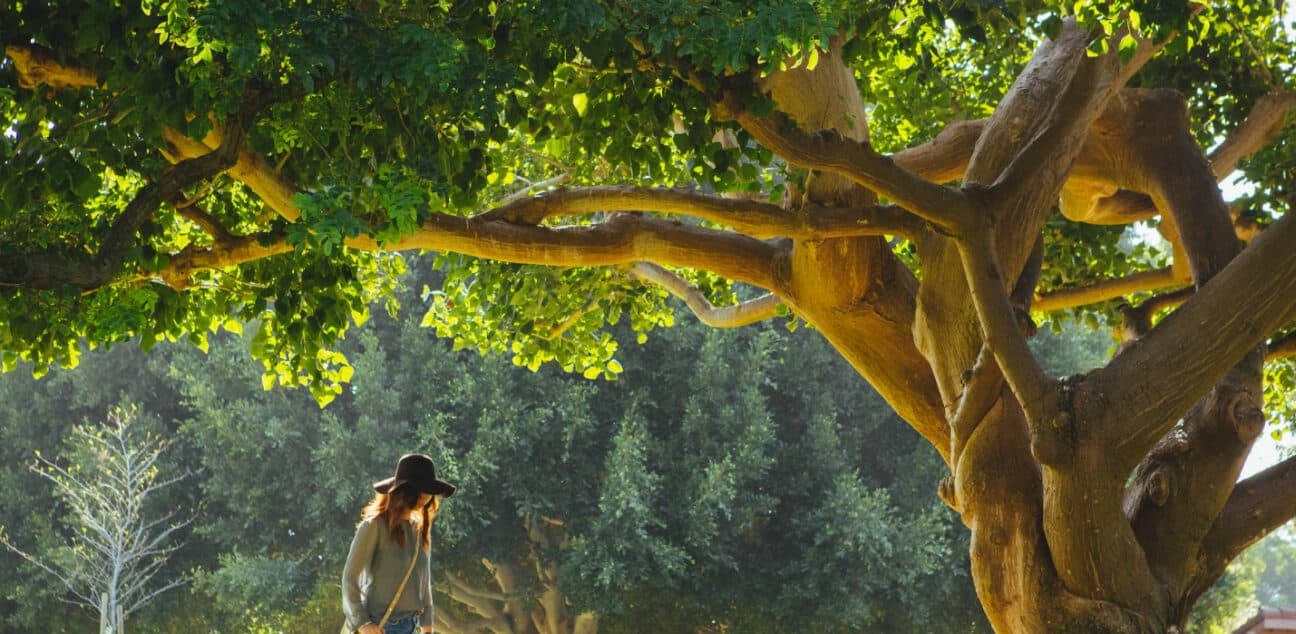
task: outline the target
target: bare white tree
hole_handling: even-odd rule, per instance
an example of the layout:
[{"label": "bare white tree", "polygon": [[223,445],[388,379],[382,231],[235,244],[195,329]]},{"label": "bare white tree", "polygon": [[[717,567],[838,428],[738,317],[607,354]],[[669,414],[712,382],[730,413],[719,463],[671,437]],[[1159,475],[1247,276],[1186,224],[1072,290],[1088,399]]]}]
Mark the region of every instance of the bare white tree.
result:
[{"label": "bare white tree", "polygon": [[154,578],[174,551],[183,544],[174,540],[176,533],[193,520],[171,512],[150,518],[145,511],[145,501],[159,490],[183,480],[189,473],[161,479],[158,458],[172,443],[134,427],[138,412],[132,408],[113,410],[103,425],[85,425],[74,427],[71,455],[65,466],[38,454],[32,469],[54,484],[55,493],[67,507],[66,523],[71,533],[65,544],[39,557],[17,547],[0,527],[0,544],[60,581],[68,592],[65,601],[99,612],[101,634],[123,634],[126,618],[161,594],[184,583],[181,577],[164,583]]}]

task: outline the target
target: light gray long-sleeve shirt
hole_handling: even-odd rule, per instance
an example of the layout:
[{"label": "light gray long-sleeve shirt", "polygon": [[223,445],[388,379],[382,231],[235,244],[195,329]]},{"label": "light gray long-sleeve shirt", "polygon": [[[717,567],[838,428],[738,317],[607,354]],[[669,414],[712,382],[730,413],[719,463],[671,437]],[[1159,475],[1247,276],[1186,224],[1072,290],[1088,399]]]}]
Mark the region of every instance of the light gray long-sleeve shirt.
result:
[{"label": "light gray long-sleeve shirt", "polygon": [[368,518],[359,524],[352,542],[342,576],[342,601],[348,627],[353,631],[368,623],[378,623],[396,591],[417,549],[419,560],[389,618],[389,622],[418,613],[420,627],[430,627],[434,623],[430,563],[427,550],[418,547],[418,534],[411,522],[403,521],[398,527],[405,532],[405,547],[398,545],[392,538],[383,518]]}]

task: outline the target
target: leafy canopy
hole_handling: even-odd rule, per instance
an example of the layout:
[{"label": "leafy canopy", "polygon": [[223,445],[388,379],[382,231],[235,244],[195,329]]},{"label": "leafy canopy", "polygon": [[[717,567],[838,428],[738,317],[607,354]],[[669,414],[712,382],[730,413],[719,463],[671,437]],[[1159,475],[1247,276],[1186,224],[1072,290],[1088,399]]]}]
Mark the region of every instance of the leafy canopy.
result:
[{"label": "leafy canopy", "polygon": [[[947,122],[987,116],[1040,38],[1056,32],[1062,14],[1109,34],[1128,26],[1160,37],[1183,32],[1138,78],[1146,85],[1189,86],[1195,133],[1206,146],[1223,137],[1286,68],[1287,32],[1268,2],[1213,7],[1192,18],[1189,6],[1139,0],[1091,3],[965,0],[888,3],[676,0],[523,2],[295,2],[154,0],[138,3],[10,2],[0,34],[4,46],[37,47],[55,61],[88,74],[77,89],[22,86],[16,56],[0,61],[0,256],[52,254],[78,262],[100,252],[131,198],[167,173],[168,132],[201,140],[237,111],[249,85],[270,95],[245,143],[295,189],[290,199],[299,216],[277,214],[235,179],[220,175],[194,185],[141,222],[104,286],[0,289],[0,346],[5,370],[25,358],[41,374],[52,364],[75,366],[82,338],[94,345],[186,339],[203,348],[209,333],[257,323],[251,354],[264,361],[266,384],[309,385],[321,403],[336,397],[352,372],[335,344],[380,296],[396,309],[389,280],[404,267],[400,258],[347,247],[345,240],[369,235],[379,248],[392,245],[436,214],[467,215],[555,183],[678,186],[780,199],[806,177],[711,113],[707,94],[722,77],[816,63],[818,51],[840,37],[870,108],[873,143],[890,152],[931,137]],[[616,268],[551,270],[446,254],[436,262],[447,274],[424,321],[463,347],[508,354],[527,368],[551,361],[592,378],[620,373],[609,326],[626,318],[640,334],[674,322],[664,291],[646,288]],[[1048,227],[1041,292],[1166,264],[1165,248],[1130,242],[1120,229],[1059,222]],[[163,284],[160,272],[185,249],[209,246],[220,237],[194,221],[196,207],[228,235],[291,247],[287,252],[235,266],[198,272],[181,284]],[[1245,165],[1249,190],[1242,213],[1264,220],[1281,207],[1295,143],[1276,143]],[[711,273],[684,269],[680,273],[720,306],[750,296],[750,290]],[[1112,305],[1074,314],[1095,324],[1114,315]]]}]

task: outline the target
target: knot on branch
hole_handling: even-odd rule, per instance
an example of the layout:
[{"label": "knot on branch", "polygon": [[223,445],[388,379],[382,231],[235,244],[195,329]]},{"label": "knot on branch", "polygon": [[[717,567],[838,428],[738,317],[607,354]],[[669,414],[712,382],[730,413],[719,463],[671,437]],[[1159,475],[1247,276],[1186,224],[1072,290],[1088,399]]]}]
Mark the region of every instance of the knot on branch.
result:
[{"label": "knot on branch", "polygon": [[1263,411],[1251,394],[1244,392],[1239,392],[1231,399],[1227,409],[1228,420],[1237,435],[1238,439],[1244,443],[1249,443],[1255,440],[1261,433],[1265,423]]},{"label": "knot on branch", "polygon": [[1164,506],[1168,500],[1171,488],[1169,476],[1161,469],[1157,469],[1151,473],[1146,484],[1146,493],[1150,501],[1155,505],[1159,507]]},{"label": "knot on branch", "polygon": [[956,483],[954,475],[951,474],[944,477],[940,482],[938,486],[938,495],[944,503],[956,512],[961,513],[958,500]]},{"label": "knot on branch", "polygon": [[1030,431],[1030,444],[1032,454],[1040,464],[1057,466],[1068,463],[1074,459],[1078,449],[1078,424],[1075,412],[1076,384],[1080,377],[1067,377],[1054,383],[1053,388],[1040,397],[1044,403],[1036,405],[1033,409],[1044,413],[1039,420],[1028,420]]},{"label": "knot on branch", "polygon": [[1031,435],[1031,448],[1032,454],[1039,463],[1047,465],[1058,465],[1067,461],[1074,455],[1075,445],[1075,423],[1073,414],[1066,410],[1059,410],[1041,425],[1033,425],[1034,429]]},{"label": "knot on branch", "polygon": [[817,143],[840,144],[845,143],[849,141],[854,142],[853,140],[847,138],[840,130],[833,128],[823,128],[809,134],[811,140]]},{"label": "knot on branch", "polygon": [[1118,334],[1121,340],[1122,349],[1142,337],[1151,329],[1150,316],[1146,311],[1137,309],[1127,302],[1122,301],[1116,308],[1117,312],[1121,315],[1122,321]]},{"label": "knot on branch", "polygon": [[[710,100],[712,104],[712,112],[719,121],[730,121],[735,120],[748,111],[749,97],[756,95],[756,87],[751,78],[746,74],[735,75],[719,78],[704,76],[698,73],[690,73],[690,82],[704,93],[710,93]],[[718,78],[719,87],[712,90],[707,90],[707,83],[714,87]]]}]

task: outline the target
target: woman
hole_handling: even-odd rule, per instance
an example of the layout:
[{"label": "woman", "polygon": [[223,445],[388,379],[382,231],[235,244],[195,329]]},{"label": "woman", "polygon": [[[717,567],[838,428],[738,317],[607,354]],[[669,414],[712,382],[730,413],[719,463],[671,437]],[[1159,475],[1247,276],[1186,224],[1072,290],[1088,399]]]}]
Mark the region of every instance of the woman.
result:
[{"label": "woman", "polygon": [[[453,495],[457,487],[437,478],[432,460],[424,454],[408,454],[399,459],[395,475],[372,485],[377,493],[363,511],[345,565],[342,582],[343,609],[346,616],[346,631],[368,634],[412,634],[417,630],[433,632],[433,604],[428,547],[430,543],[430,526],[438,511],[441,498]],[[408,579],[398,597],[397,593],[408,573]],[[384,615],[390,608],[390,614],[384,624]]]}]

